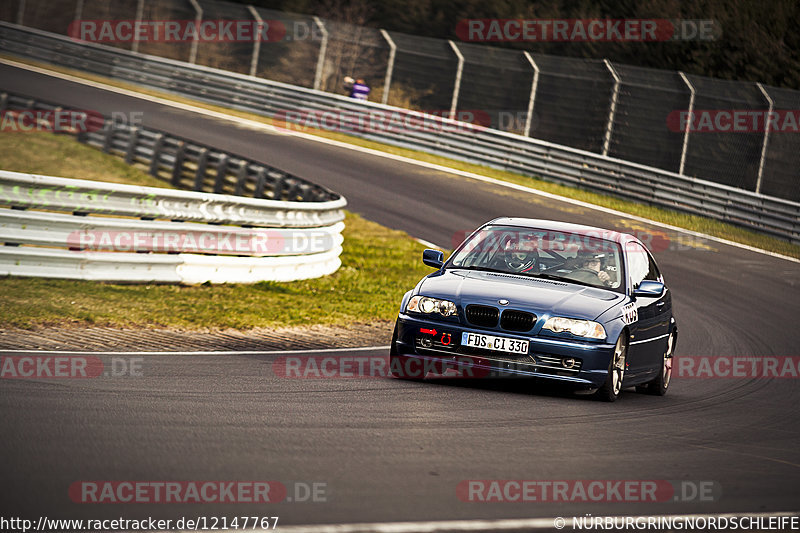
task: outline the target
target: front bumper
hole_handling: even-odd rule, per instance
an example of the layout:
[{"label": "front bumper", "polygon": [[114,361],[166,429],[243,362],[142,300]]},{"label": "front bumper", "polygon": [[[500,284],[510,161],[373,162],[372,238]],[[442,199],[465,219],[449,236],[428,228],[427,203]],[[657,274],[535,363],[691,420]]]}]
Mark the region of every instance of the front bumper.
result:
[{"label": "front bumper", "polygon": [[[500,330],[466,327],[461,324],[426,320],[400,313],[398,320],[397,354],[421,360],[426,363],[425,367],[434,369],[439,373],[452,369],[461,377],[534,377],[569,383],[579,388],[598,388],[606,381],[610,362],[614,351],[614,344],[574,341],[533,336]],[[460,344],[464,332],[505,337],[530,341],[528,354],[520,355],[469,347]],[[430,334],[435,329],[436,335]]]}]

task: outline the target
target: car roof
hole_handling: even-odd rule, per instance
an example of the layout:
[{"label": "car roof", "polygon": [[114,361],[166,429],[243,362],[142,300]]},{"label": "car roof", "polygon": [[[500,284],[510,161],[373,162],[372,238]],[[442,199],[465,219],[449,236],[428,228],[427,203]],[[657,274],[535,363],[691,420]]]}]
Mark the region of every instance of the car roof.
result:
[{"label": "car roof", "polygon": [[561,232],[586,234],[621,244],[630,241],[640,242],[637,238],[632,235],[612,230],[590,226],[542,219],[536,219],[516,217],[499,217],[488,222],[484,225],[506,225]]}]

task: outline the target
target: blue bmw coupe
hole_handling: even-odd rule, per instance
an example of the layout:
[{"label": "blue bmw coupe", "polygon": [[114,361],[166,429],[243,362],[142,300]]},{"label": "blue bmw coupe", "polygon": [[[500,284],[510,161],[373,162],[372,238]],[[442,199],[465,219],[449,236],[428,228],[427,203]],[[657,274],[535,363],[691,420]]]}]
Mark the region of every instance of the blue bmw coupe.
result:
[{"label": "blue bmw coupe", "polygon": [[602,400],[616,401],[622,389],[635,386],[637,390],[658,395],[665,395],[670,383],[677,327],[672,311],[671,294],[649,250],[632,235],[585,226],[534,219],[498,218],[483,225],[468,237],[445,262],[442,251],[424,250],[422,261],[435,270],[404,295],[391,342],[390,367],[394,377],[419,379],[430,373],[468,377],[532,376],[571,385],[577,391],[594,394]]}]

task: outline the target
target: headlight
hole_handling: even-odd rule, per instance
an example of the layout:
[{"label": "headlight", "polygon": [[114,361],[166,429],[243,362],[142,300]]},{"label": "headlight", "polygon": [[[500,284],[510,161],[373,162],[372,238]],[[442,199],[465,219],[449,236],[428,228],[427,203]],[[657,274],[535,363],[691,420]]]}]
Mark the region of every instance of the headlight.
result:
[{"label": "headlight", "polygon": [[456,314],[457,310],[456,306],[453,302],[424,296],[414,296],[409,301],[406,307],[406,311],[416,312],[428,314],[437,312],[443,316],[448,317]]},{"label": "headlight", "polygon": [[606,333],[602,325],[593,321],[572,319],[563,317],[549,317],[542,328],[547,329],[557,333],[563,332],[567,332],[577,336],[596,339],[602,339],[606,338]]}]

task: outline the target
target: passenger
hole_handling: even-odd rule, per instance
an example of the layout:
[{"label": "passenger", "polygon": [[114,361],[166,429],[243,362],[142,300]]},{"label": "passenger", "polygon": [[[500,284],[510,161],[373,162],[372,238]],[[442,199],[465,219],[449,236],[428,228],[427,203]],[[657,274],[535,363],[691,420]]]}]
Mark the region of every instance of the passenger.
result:
[{"label": "passenger", "polygon": [[538,249],[533,241],[520,239],[511,239],[505,244],[503,257],[505,265],[512,272],[519,273],[538,272],[539,260]]}]

